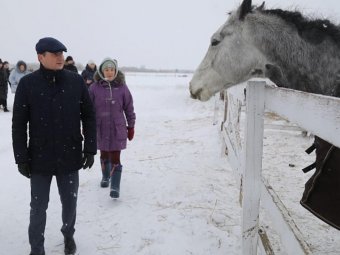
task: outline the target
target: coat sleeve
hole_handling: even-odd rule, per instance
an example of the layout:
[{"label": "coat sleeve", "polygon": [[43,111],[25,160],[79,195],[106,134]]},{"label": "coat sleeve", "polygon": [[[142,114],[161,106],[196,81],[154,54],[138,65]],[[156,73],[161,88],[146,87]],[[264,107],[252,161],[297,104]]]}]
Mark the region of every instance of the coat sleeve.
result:
[{"label": "coat sleeve", "polygon": [[88,75],[87,74],[86,68],[85,70],[83,70],[81,74],[82,78],[86,81]]},{"label": "coat sleeve", "polygon": [[135,125],[136,115],[134,111],[133,98],[131,93],[127,86],[128,85],[124,85],[126,89],[125,89],[123,105],[123,109],[125,114],[128,125],[128,127],[134,127]]},{"label": "coat sleeve", "polygon": [[29,160],[28,148],[27,143],[27,124],[29,120],[29,109],[30,107],[28,99],[27,87],[25,83],[25,79],[20,81],[17,91],[16,91],[13,108],[12,127],[12,141],[15,160],[16,163],[27,163]]},{"label": "coat sleeve", "polygon": [[96,134],[96,121],[94,107],[87,88],[83,80],[82,81],[82,90],[81,111],[81,119],[83,128],[84,140],[84,153],[87,153],[95,155],[97,151]]},{"label": "coat sleeve", "polygon": [[16,73],[14,68],[10,73],[9,77],[9,81],[11,85],[17,85],[16,82],[15,75]]},{"label": "coat sleeve", "polygon": [[93,104],[94,106],[95,104],[95,97],[94,88],[94,84],[91,84],[89,88],[88,89],[90,98]]}]

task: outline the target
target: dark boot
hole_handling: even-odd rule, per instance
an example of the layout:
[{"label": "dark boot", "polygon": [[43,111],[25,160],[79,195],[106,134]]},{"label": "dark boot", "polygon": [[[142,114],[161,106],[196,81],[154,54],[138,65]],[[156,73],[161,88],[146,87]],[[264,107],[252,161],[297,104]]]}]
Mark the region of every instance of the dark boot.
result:
[{"label": "dark boot", "polygon": [[64,251],[65,255],[74,255],[76,251],[76,245],[73,237],[65,237],[64,240],[65,247]]},{"label": "dark boot", "polygon": [[109,186],[110,175],[111,167],[111,162],[110,164],[109,160],[101,160],[102,175],[102,179],[100,185],[100,186],[104,188]]},{"label": "dark boot", "polygon": [[115,166],[111,173],[111,181],[110,196],[113,198],[119,198],[120,187],[121,175],[122,169],[122,165],[118,165],[116,166]]},{"label": "dark boot", "polygon": [[7,101],[6,98],[3,102],[4,112],[9,112],[8,108],[7,107]]},{"label": "dark boot", "polygon": [[45,255],[45,252],[39,254],[33,253],[32,252],[28,255]]}]

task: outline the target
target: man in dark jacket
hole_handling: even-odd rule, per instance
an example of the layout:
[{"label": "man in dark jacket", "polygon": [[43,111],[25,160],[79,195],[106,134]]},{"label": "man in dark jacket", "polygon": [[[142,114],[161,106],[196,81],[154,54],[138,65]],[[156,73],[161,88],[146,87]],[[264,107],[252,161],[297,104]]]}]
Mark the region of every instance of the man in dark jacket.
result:
[{"label": "man in dark jacket", "polygon": [[88,88],[90,87],[90,86],[94,81],[94,74],[95,74],[97,70],[95,62],[93,60],[89,60],[85,68],[82,72],[81,75],[83,78]]},{"label": "man in dark jacket", "polygon": [[[30,179],[31,185],[31,203],[29,231],[29,240],[31,247],[31,255],[38,255],[45,254],[44,247],[44,234],[46,222],[46,210],[48,206],[50,186],[53,175],[55,175],[62,204],[62,218],[63,224],[60,231],[64,234],[65,254],[74,254],[76,250],[76,245],[73,238],[76,215],[76,210],[79,181],[78,169],[92,167],[96,150],[96,129],[94,109],[86,86],[81,75],[63,70],[64,60],[63,52],[67,51],[65,46],[55,38],[47,37],[39,40],[36,46],[40,69],[22,78],[15,95],[12,124],[12,135],[15,160],[18,165],[18,169],[20,173]],[[27,123],[29,127],[27,138]],[[84,144],[82,143],[84,135]],[[83,132],[82,136],[81,125]]]},{"label": "man in dark jacket", "polygon": [[4,67],[4,64],[0,58],[0,105],[4,106],[3,107],[4,112],[8,112],[9,111],[7,107],[7,103],[8,85],[8,77],[6,71]]},{"label": "man in dark jacket", "polygon": [[65,61],[64,69],[77,73],[78,73],[78,70],[76,66],[75,67],[75,63],[72,56],[67,56],[66,60]]}]

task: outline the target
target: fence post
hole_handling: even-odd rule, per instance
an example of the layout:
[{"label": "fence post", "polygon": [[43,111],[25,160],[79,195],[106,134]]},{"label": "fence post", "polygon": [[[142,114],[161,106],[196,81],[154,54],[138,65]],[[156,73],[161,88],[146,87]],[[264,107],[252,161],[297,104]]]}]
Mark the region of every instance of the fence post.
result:
[{"label": "fence post", "polygon": [[262,163],[263,143],[263,137],[265,90],[265,82],[259,81],[249,81],[246,90],[246,123],[245,134],[244,161],[245,162],[242,177],[242,255],[256,255],[257,251],[259,220],[260,188]]}]

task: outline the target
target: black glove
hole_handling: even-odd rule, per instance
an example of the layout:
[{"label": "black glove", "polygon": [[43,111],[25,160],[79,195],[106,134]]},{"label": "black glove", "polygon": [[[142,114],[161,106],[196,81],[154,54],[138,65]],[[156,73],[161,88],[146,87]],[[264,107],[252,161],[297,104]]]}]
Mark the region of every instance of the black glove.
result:
[{"label": "black glove", "polygon": [[30,168],[28,163],[19,163],[18,166],[18,171],[24,176],[28,178],[30,178],[31,174]]},{"label": "black glove", "polygon": [[94,162],[94,155],[86,153],[85,154],[84,152],[82,161],[83,167],[83,169],[90,168],[91,168]]}]

